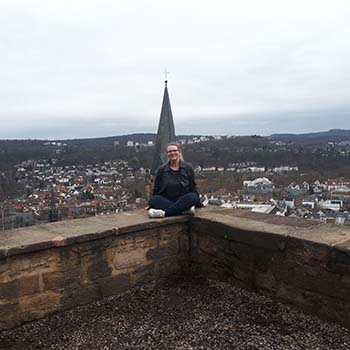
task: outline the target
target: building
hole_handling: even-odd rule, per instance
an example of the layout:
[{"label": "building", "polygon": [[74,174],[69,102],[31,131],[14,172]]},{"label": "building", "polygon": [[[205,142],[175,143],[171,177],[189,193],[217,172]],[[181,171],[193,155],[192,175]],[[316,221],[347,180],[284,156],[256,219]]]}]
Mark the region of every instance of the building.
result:
[{"label": "building", "polygon": [[165,86],[162,105],[158,128],[155,145],[155,151],[151,169],[152,174],[156,174],[155,173],[159,166],[167,161],[166,151],[166,147],[168,143],[176,141],[175,130],[172,112],[170,102],[168,90],[167,85],[167,80],[165,80]]}]

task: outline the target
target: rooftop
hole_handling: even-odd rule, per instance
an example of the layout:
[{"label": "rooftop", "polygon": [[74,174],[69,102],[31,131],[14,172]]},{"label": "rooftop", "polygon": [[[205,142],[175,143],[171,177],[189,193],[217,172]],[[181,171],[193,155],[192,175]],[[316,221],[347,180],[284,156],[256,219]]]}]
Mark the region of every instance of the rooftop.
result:
[{"label": "rooftop", "polygon": [[195,217],[187,216],[150,220],[143,209],[129,213],[94,217],[6,231],[0,237],[0,329],[0,349],[263,349],[328,349],[350,349],[350,232],[347,228],[304,220],[266,215],[239,210],[216,208],[202,208]]}]

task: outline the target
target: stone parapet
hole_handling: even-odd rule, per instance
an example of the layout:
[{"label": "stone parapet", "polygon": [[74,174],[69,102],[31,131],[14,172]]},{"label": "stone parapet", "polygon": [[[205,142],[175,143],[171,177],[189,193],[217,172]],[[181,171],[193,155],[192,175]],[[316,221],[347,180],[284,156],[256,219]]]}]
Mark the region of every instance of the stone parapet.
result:
[{"label": "stone parapet", "polygon": [[243,212],[226,212],[209,213],[204,217],[195,218],[191,223],[191,256],[192,266],[200,273],[205,274],[213,278],[229,281],[235,285],[269,296],[279,301],[285,302],[296,306],[308,313],[314,314],[324,319],[335,321],[350,328],[350,229],[333,225],[317,224],[311,221],[281,218],[258,214]]},{"label": "stone parapet", "polygon": [[0,233],[1,254],[0,259],[0,328],[10,328],[25,322],[41,318],[49,314],[61,311],[127,290],[136,284],[150,281],[174,273],[178,273],[187,268],[189,247],[188,230],[188,217],[180,217],[172,219],[149,220],[142,210],[131,214],[113,215],[82,220],[68,221]]},{"label": "stone parapet", "polygon": [[173,273],[193,271],[218,279],[223,279],[241,287],[268,295],[277,300],[292,304],[305,311],[350,327],[350,230],[344,227],[320,224],[310,221],[284,218],[248,212],[223,209],[205,208],[198,211],[196,217],[183,216],[152,220],[142,211],[67,221],[4,232],[0,232],[0,328],[8,328],[117,293],[124,291],[139,283],[148,282]]}]

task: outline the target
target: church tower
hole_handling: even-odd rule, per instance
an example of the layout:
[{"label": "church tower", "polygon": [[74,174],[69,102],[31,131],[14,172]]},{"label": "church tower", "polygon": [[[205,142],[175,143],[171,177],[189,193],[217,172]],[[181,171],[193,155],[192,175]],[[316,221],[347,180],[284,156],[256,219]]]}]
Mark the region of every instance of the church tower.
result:
[{"label": "church tower", "polygon": [[159,166],[167,161],[166,148],[168,143],[176,141],[174,124],[170,102],[167,86],[168,81],[165,79],[165,86],[162,105],[160,117],[156,139],[154,156],[151,171],[153,176]]}]

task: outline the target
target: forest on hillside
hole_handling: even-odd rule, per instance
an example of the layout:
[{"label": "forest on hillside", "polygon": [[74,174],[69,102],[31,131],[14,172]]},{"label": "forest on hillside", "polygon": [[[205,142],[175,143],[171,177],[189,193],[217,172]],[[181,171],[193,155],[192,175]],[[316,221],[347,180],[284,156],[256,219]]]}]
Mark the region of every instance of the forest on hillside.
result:
[{"label": "forest on hillside", "polygon": [[[321,175],[336,174],[342,174],[349,171],[350,163],[350,146],[330,146],[328,142],[307,144],[289,141],[280,143],[270,138],[253,135],[254,136],[224,137],[219,140],[210,137],[206,141],[186,143],[183,147],[184,157],[195,166],[208,167],[220,167],[227,168],[238,163],[251,162],[257,166],[274,167],[285,165],[292,166],[298,166],[301,172],[317,172]],[[57,166],[94,164],[119,159],[129,161],[134,168],[140,167],[149,168],[152,163],[154,147],[142,146],[153,134],[140,134],[138,139],[136,135],[123,135],[123,141],[114,139],[104,138],[103,142],[92,139],[56,142],[51,142],[36,140],[0,140],[0,171],[14,171],[14,166],[29,160],[37,160],[41,159],[54,160]],[[140,145],[128,147],[124,144],[131,138]],[[115,141],[120,142],[116,146]]]}]

